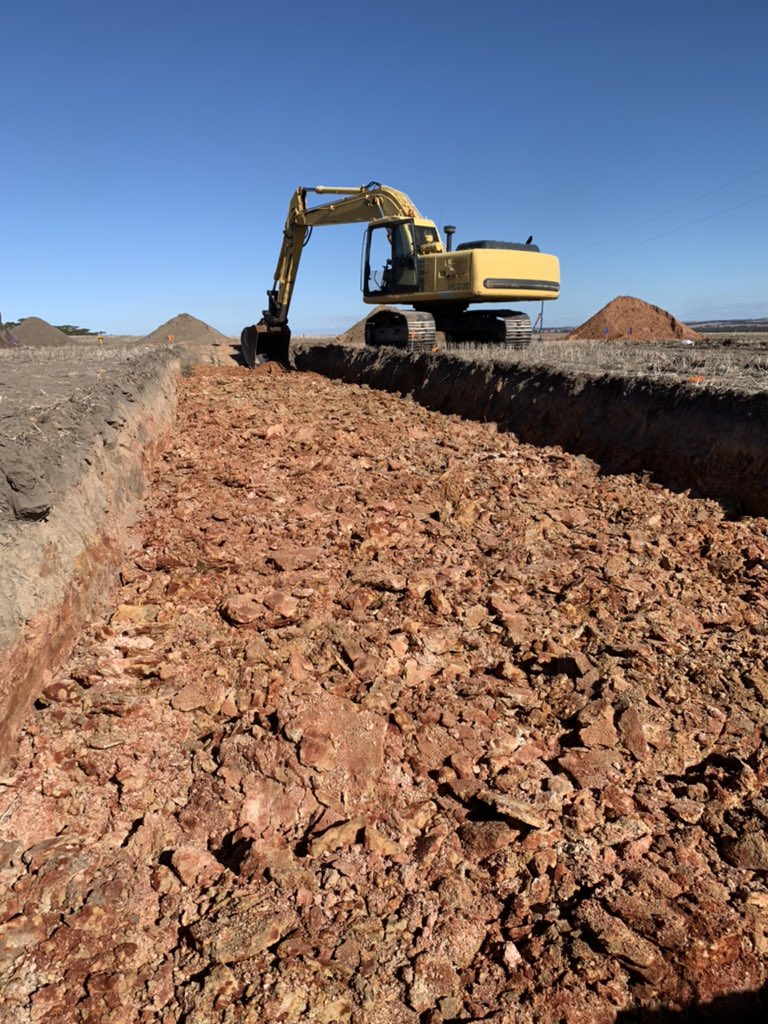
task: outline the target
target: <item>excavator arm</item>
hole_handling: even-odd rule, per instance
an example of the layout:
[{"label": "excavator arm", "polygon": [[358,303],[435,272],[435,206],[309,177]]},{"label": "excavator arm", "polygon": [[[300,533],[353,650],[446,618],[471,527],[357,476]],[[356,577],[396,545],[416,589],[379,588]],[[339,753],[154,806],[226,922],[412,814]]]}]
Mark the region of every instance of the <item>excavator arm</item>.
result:
[{"label": "excavator arm", "polygon": [[[421,218],[413,203],[405,194],[375,181],[366,185],[351,187],[318,186],[313,188],[297,187],[290,203],[272,289],[267,292],[268,306],[258,324],[245,328],[241,335],[241,347],[246,363],[252,367],[260,354],[286,362],[290,337],[288,315],[302,253],[313,227],[404,218]],[[307,207],[307,193],[344,197],[315,207]]]}]

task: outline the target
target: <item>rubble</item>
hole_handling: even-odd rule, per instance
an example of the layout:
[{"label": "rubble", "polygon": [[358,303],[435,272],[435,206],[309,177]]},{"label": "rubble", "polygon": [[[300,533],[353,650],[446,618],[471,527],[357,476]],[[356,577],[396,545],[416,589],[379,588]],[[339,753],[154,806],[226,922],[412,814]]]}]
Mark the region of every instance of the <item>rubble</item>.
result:
[{"label": "rubble", "polygon": [[768,873],[765,844],[768,716],[761,673],[768,654],[768,521],[727,519],[716,502],[692,499],[635,477],[601,475],[589,460],[523,444],[493,426],[440,415],[394,396],[307,375],[201,368],[181,382],[180,421],[155,475],[138,546],[123,566],[121,592],[111,617],[94,624],[26,724],[12,777],[0,781],[0,978],[5,1021],[312,1022],[614,1022],[621,1013],[683,1010],[761,989],[768,975]]}]

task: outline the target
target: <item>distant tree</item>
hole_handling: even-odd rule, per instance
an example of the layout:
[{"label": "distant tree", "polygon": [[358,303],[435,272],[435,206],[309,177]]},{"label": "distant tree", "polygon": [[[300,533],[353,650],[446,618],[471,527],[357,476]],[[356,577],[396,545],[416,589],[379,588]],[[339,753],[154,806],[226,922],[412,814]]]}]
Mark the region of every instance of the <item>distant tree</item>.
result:
[{"label": "distant tree", "polygon": [[104,334],[106,332],[100,331],[95,331],[77,326],[68,324],[66,325],[53,325],[59,330],[68,335],[78,335],[91,336]]},{"label": "distant tree", "polygon": [[[52,325],[66,335],[73,335],[96,336],[105,334],[107,332],[99,331],[95,331],[74,325],[64,324],[66,325]],[[12,329],[18,327],[24,320],[30,318],[21,318],[16,321],[0,321],[0,324],[7,329]]]}]

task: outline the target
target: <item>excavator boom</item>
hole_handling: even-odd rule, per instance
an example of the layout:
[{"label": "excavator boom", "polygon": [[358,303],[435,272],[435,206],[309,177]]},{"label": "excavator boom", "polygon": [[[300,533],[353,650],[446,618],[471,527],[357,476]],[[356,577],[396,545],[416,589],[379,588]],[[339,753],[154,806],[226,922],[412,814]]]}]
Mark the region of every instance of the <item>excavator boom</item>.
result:
[{"label": "excavator boom", "polygon": [[[248,365],[254,365],[260,355],[286,362],[290,338],[288,315],[302,253],[313,227],[354,223],[368,223],[379,220],[410,219],[428,224],[437,235],[437,227],[423,219],[409,197],[402,192],[376,182],[348,187],[322,186],[297,188],[290,202],[272,288],[267,292],[268,306],[258,324],[244,329],[241,338],[242,353]],[[307,206],[307,193],[343,197],[314,207]]]},{"label": "excavator boom", "polygon": [[[349,187],[317,186],[313,188],[299,187],[291,200],[283,234],[283,240],[275,272],[273,288],[268,294],[271,308],[263,314],[274,321],[275,325],[287,325],[289,309],[302,252],[308,236],[314,226],[346,224],[396,218],[421,218],[410,199],[403,193],[375,182],[363,186]],[[307,196],[310,192],[320,195],[331,194],[345,197],[311,208],[307,206]]]}]

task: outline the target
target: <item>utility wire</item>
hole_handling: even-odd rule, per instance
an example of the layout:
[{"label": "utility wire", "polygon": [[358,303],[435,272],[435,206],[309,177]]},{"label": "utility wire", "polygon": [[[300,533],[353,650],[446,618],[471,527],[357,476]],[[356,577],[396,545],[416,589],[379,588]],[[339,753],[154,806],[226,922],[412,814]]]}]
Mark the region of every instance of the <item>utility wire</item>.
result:
[{"label": "utility wire", "polygon": [[628,245],[622,248],[595,257],[571,268],[575,270],[593,263],[627,251],[633,248],[644,245],[685,229],[724,215],[757,202],[768,199],[768,192],[726,209],[710,214],[651,237]]},{"label": "utility wire", "polygon": [[665,210],[653,216],[594,242],[589,243],[569,253],[563,258],[570,258],[597,245],[603,244],[666,216],[750,178],[768,169],[768,165],[764,165],[744,175]]}]

